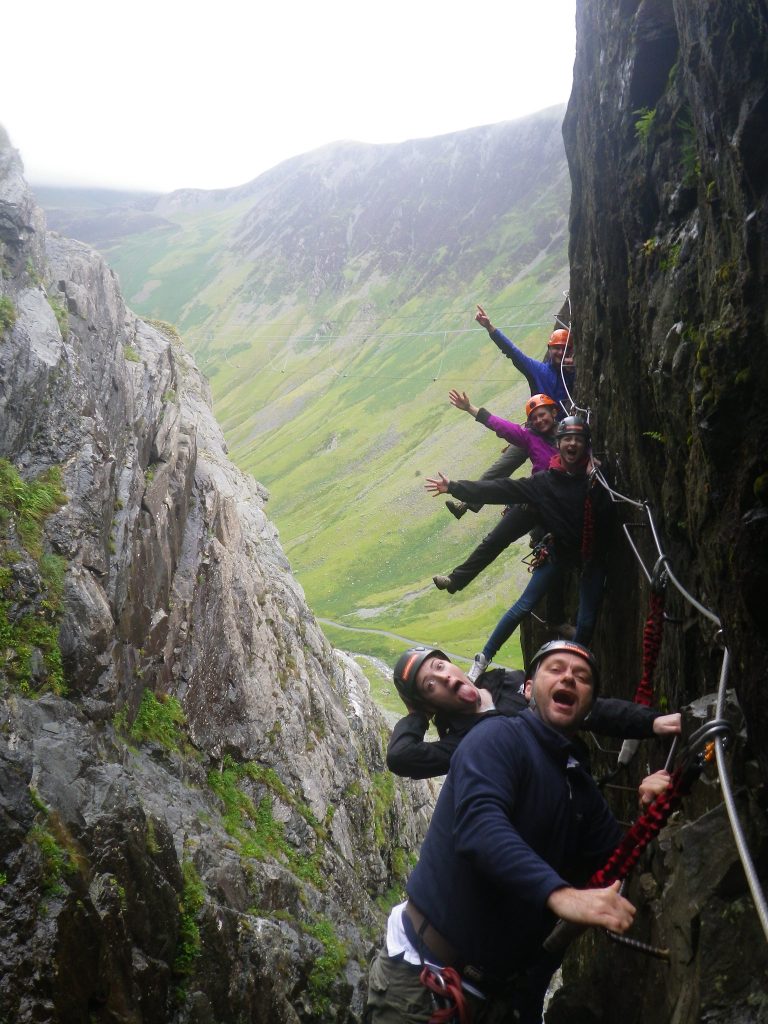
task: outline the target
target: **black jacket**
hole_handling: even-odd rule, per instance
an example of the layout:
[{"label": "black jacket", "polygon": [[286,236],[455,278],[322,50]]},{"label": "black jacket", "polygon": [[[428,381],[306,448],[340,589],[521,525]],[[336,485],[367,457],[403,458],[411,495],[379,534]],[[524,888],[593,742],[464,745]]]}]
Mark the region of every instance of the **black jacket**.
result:
[{"label": "black jacket", "polygon": [[613,508],[609,495],[601,486],[584,474],[572,475],[558,469],[550,469],[527,478],[472,481],[449,481],[448,491],[452,496],[471,504],[529,504],[536,509],[539,524],[555,537],[555,550],[563,561],[576,562],[580,561],[586,499],[588,494],[592,507],[594,526],[594,541],[591,554],[593,559],[602,562],[606,535],[614,519]]}]

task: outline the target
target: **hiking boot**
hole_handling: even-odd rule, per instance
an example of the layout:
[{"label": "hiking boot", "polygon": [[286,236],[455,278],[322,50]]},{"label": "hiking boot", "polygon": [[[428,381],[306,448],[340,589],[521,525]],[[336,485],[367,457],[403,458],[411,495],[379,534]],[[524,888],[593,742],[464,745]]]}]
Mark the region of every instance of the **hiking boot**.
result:
[{"label": "hiking boot", "polygon": [[451,576],[446,574],[439,574],[434,576],[433,577],[433,582],[437,589],[446,591],[451,594],[455,593],[457,588],[453,581]]},{"label": "hiking boot", "polygon": [[569,623],[564,622],[554,627],[554,632],[557,633],[560,638],[567,640],[573,640],[576,634],[576,628]]},{"label": "hiking boot", "polygon": [[448,500],[444,503],[448,509],[456,519],[460,519],[467,511],[467,505],[463,502],[457,502]]},{"label": "hiking boot", "polygon": [[485,656],[481,653],[476,654],[472,665],[467,673],[467,677],[471,682],[475,683],[485,670],[489,663]]}]

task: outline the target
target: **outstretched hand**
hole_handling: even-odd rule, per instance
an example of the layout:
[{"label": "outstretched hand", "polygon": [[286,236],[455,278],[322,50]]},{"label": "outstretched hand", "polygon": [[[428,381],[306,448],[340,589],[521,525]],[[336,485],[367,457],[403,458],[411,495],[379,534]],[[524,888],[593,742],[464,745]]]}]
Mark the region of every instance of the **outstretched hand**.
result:
[{"label": "outstretched hand", "polygon": [[477,312],[474,319],[491,334],[494,332],[494,328],[489,318],[482,307],[478,303],[477,308]]},{"label": "outstretched hand", "polygon": [[582,925],[602,927],[614,932],[622,933],[628,930],[632,923],[636,912],[635,907],[619,893],[620,880],[605,888],[583,890],[567,887],[554,890],[547,900],[547,907],[563,920]]},{"label": "outstretched hand", "polygon": [[424,486],[426,490],[434,496],[442,494],[448,493],[449,479],[441,472],[438,473],[438,478],[427,478]]},{"label": "outstretched hand", "polygon": [[449,390],[449,400],[454,407],[463,411],[469,411],[471,404],[466,392],[453,389]]}]

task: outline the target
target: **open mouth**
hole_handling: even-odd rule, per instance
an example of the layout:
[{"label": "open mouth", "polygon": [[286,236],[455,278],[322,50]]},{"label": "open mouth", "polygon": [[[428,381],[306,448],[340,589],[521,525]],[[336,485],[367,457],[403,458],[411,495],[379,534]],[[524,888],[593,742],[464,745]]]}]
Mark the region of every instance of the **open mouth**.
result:
[{"label": "open mouth", "polygon": [[574,706],[576,702],[576,698],[575,694],[567,690],[558,690],[553,695],[553,703],[563,706],[568,707]]}]

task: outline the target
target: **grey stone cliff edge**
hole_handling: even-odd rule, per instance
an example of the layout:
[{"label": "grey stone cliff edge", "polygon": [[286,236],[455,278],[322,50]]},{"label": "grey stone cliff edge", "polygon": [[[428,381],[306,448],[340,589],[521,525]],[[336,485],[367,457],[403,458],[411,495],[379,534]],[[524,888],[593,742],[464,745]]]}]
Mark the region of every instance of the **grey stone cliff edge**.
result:
[{"label": "grey stone cliff edge", "polygon": [[0,1021],[235,1022],[359,1021],[363,1010],[365,962],[381,933],[383,916],[376,899],[400,887],[426,819],[432,795],[427,785],[395,782],[383,763],[384,723],[355,664],[330,649],[304,599],[264,510],[266,492],[232,465],[210,409],[207,385],[170,327],[141,321],[126,309],[115,277],[101,257],[81,244],[45,232],[16,155],[0,129],[0,557]]}]

